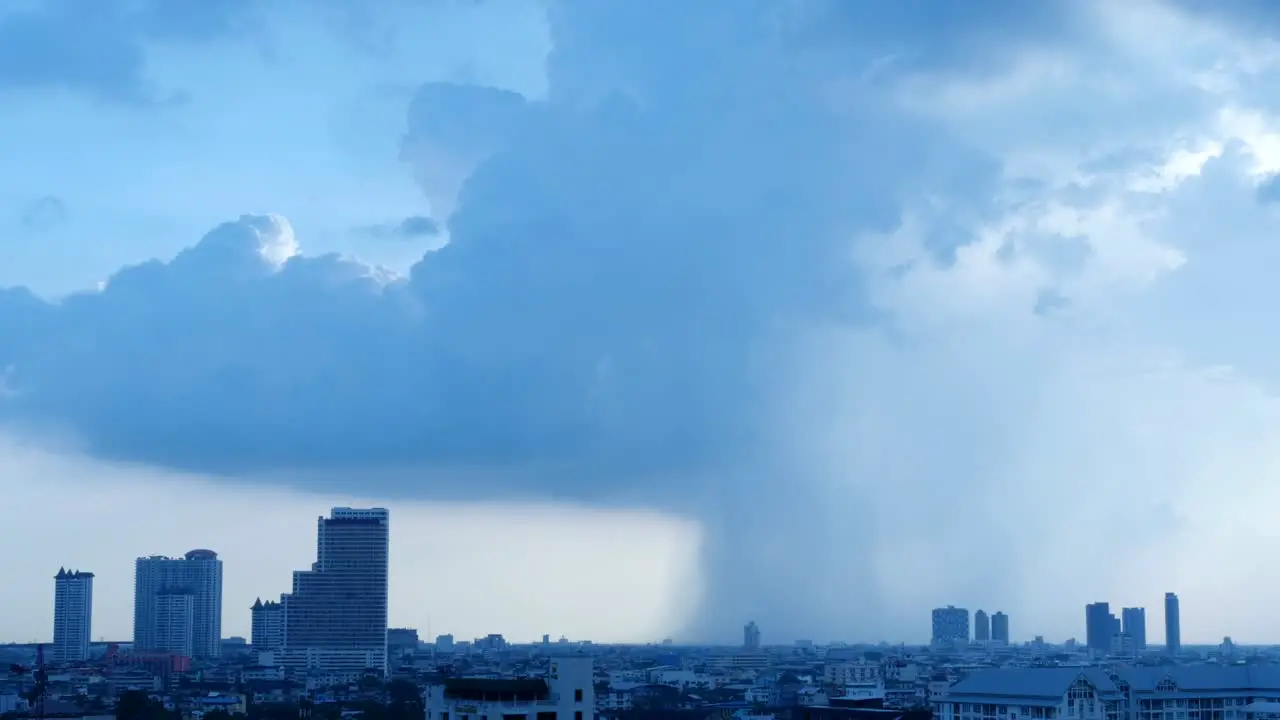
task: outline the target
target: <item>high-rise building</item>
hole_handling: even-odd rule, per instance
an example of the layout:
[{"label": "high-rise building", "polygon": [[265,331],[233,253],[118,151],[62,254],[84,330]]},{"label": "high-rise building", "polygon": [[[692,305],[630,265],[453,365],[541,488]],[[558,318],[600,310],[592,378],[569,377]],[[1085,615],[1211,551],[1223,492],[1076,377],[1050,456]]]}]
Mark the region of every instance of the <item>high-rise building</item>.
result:
[{"label": "high-rise building", "polygon": [[151,650],[166,652],[185,657],[193,657],[195,653],[195,622],[196,610],[195,595],[189,588],[180,586],[166,586],[157,590],[152,599],[152,621]]},{"label": "high-rise building", "polygon": [[1165,597],[1165,631],[1167,651],[1171,654],[1176,654],[1180,652],[1181,646],[1180,621],[1180,609],[1178,596],[1172,592],[1166,592]]},{"label": "high-rise building", "polygon": [[52,658],[54,662],[64,663],[85,661],[88,657],[92,625],[93,586],[94,573],[75,571],[70,572],[61,567],[55,578],[55,596]]},{"label": "high-rise building", "polygon": [[1096,602],[1086,606],[1086,644],[1088,648],[1100,653],[1107,653],[1111,651],[1112,645],[1112,638],[1119,634],[1119,622],[1109,610],[1109,602]]},{"label": "high-rise building", "polygon": [[1136,650],[1145,650],[1147,646],[1145,615],[1145,609],[1140,607],[1133,608],[1123,608],[1121,613],[1122,623],[1122,632],[1129,636]]},{"label": "high-rise building", "polygon": [[744,626],[743,635],[743,648],[752,650],[760,648],[761,634],[758,626],[753,620]]},{"label": "high-rise building", "polygon": [[948,606],[944,608],[935,608],[932,612],[932,630],[931,639],[934,644],[967,644],[970,638],[969,613],[967,609]]},{"label": "high-rise building", "polygon": [[329,518],[318,518],[317,560],[309,571],[294,571],[292,592],[282,597],[285,616],[285,646],[283,657],[285,666],[330,671],[360,671],[372,669],[385,673],[387,662],[389,512],[385,509],[334,508]]},{"label": "high-rise building", "polygon": [[974,641],[977,643],[988,643],[990,640],[991,632],[990,619],[985,611],[979,609],[974,614]]},{"label": "high-rise building", "polygon": [[991,633],[993,642],[1007,645],[1009,642],[1009,625],[1008,616],[1000,611],[998,611],[991,616]]},{"label": "high-rise building", "polygon": [[283,604],[269,601],[264,604],[259,597],[251,608],[251,644],[254,649],[266,651],[279,649],[284,646],[285,624],[285,618]]},{"label": "high-rise building", "polygon": [[[138,558],[135,566],[134,643],[136,649],[184,654],[182,650],[189,649],[190,657],[217,658],[221,653],[222,582],[222,562],[212,550],[191,550],[180,558],[154,556]],[[187,602],[176,597],[183,594],[190,595],[190,611],[185,611]],[[191,637],[183,640],[179,635],[188,624]]]}]

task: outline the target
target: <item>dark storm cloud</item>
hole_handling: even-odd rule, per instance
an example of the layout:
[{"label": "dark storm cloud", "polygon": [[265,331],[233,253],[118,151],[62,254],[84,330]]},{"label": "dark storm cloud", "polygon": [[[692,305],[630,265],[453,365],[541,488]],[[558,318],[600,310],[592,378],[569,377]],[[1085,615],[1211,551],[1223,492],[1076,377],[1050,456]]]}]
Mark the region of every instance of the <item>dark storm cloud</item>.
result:
[{"label": "dark storm cloud", "polygon": [[[838,509],[777,441],[773,401],[795,370],[779,358],[809,323],[872,323],[849,253],[853,237],[897,227],[902,199],[944,190],[982,207],[999,166],[956,145],[934,126],[895,111],[875,90],[859,85],[868,67],[856,51],[878,17],[877,41],[904,52],[933,53],[936,40],[998,36],[1009,4],[986,4],[978,22],[966,14],[877,15],[885,3],[852,4],[764,0],[630,2],[592,0],[551,4],[550,99],[533,102],[503,91],[432,83],[414,101],[402,154],[432,200],[450,180],[464,180],[448,222],[450,244],[424,257],[406,281],[386,283],[354,263],[331,257],[268,261],[283,231],[266,218],[247,218],[220,227],[170,263],[153,262],[121,270],[101,292],[70,297],[55,308],[16,293],[0,297],[0,367],[11,368],[5,415],[25,423],[70,424],[98,455],[229,474],[464,464],[508,469],[507,477],[530,477],[527,493],[590,500],[626,499],[697,514],[708,530],[706,562],[715,613],[700,619],[699,632],[717,636],[753,617],[783,637],[873,630],[853,623],[883,600],[866,584],[872,556],[851,536],[874,528],[854,493]],[[382,477],[382,490],[431,496],[436,489],[421,473],[361,474],[360,491]],[[834,541],[849,550],[839,566],[816,570],[799,559]],[[510,490],[476,480],[476,497]],[[939,256],[966,237],[937,238]],[[830,592],[797,592],[805,582],[824,584]]]}]

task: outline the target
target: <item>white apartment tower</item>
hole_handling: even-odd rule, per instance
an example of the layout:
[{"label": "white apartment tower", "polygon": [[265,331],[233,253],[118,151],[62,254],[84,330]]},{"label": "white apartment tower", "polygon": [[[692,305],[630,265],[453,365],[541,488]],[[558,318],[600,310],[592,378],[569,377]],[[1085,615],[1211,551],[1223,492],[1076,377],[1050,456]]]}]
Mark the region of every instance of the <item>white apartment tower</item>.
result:
[{"label": "white apartment tower", "polygon": [[193,657],[195,652],[195,595],[186,587],[165,587],[156,592],[153,599],[152,649],[186,657]]},{"label": "white apartment tower", "polygon": [[[221,561],[213,550],[191,550],[180,558],[154,556],[138,558],[135,565],[134,645],[137,650],[167,652],[197,658],[217,658],[221,652],[222,586],[223,571]],[[189,596],[189,600],[182,599],[183,594]]]},{"label": "white apartment tower", "polygon": [[90,642],[93,596],[93,572],[69,571],[61,567],[55,578],[55,595],[53,645],[52,660],[58,663],[80,662],[88,659]]},{"label": "white apartment tower", "polygon": [[292,593],[282,596],[284,611],[284,641],[283,664],[293,669],[313,669],[335,672],[373,670],[385,673],[387,663],[389,512],[385,509],[334,508],[328,518],[318,517],[317,560],[309,571],[294,571]]}]

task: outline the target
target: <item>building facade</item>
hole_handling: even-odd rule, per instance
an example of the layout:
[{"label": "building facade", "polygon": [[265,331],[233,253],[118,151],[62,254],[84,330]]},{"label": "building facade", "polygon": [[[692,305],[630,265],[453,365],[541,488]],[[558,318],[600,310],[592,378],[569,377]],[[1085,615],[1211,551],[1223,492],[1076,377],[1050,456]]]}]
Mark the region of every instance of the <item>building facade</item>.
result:
[{"label": "building facade", "polygon": [[974,641],[977,643],[989,643],[991,634],[990,619],[987,613],[980,609],[975,612],[973,617],[974,623]]},{"label": "building facade", "polygon": [[283,604],[269,601],[264,604],[259,597],[251,608],[251,644],[254,649],[264,651],[280,649],[284,647],[285,633],[285,618]]},{"label": "building facade", "polygon": [[447,679],[438,684],[428,685],[424,693],[425,720],[459,720],[476,717],[499,718],[503,720],[594,720],[595,701],[592,658],[584,655],[551,658],[546,678],[506,679],[468,678]]},{"label": "building facade", "polygon": [[1134,608],[1123,608],[1121,613],[1122,625],[1122,632],[1130,638],[1136,650],[1145,650],[1147,646],[1147,641],[1145,615],[1145,609],[1140,607]]},{"label": "building facade", "polygon": [[[216,658],[221,654],[222,583],[223,574],[222,563],[213,551],[200,549],[188,552],[182,557],[153,556],[138,558],[135,566],[134,626],[134,647],[140,651],[178,652],[174,648],[190,648],[189,657]],[[173,597],[185,593],[191,596],[189,617],[190,639],[182,639],[175,636],[187,622],[183,617],[186,602]]]},{"label": "building facade", "polygon": [[167,653],[182,657],[195,657],[195,621],[196,607],[194,594],[187,587],[173,586],[160,588],[153,596],[152,611],[152,634],[149,641],[153,645],[146,650]]},{"label": "building facade", "polygon": [[1104,672],[1097,668],[1069,667],[978,671],[958,682],[933,702],[936,720],[1124,720],[1125,706],[1123,694]]},{"label": "building facade", "polygon": [[935,608],[932,612],[932,632],[931,636],[933,644],[967,644],[970,638],[969,613],[967,609],[948,606],[944,608]]},{"label": "building facade", "polygon": [[77,571],[68,572],[65,568],[61,568],[55,577],[55,597],[52,660],[58,663],[80,662],[88,659],[92,627],[93,585],[94,577],[93,573]]},{"label": "building facade", "polygon": [[1166,648],[1170,654],[1176,654],[1180,652],[1181,648],[1180,617],[1179,597],[1174,592],[1168,592],[1165,596],[1164,606],[1165,614]]},{"label": "building facade", "polygon": [[389,511],[381,508],[366,509],[334,508],[328,518],[318,517],[317,560],[309,571],[295,571],[292,592],[282,597],[285,633],[283,659],[286,667],[331,672],[357,672],[371,669],[385,673],[387,664],[389,528]]},{"label": "building facade", "polygon": [[987,670],[974,673],[956,683],[934,702],[938,720],[1141,720],[1262,720],[1271,709],[1280,710],[1280,664],[1256,664],[1248,665],[1194,665],[1119,667],[1108,673],[1097,667],[1077,667]]},{"label": "building facade", "polygon": [[1009,620],[1007,615],[1000,611],[998,611],[991,616],[991,633],[993,642],[1001,644],[1008,645],[1010,641],[1009,626]]}]

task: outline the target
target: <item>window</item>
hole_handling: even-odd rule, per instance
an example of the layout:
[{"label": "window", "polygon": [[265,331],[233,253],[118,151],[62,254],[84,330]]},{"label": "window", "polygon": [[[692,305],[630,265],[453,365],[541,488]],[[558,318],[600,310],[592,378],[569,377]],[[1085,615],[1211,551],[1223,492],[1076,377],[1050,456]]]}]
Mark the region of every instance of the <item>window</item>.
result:
[{"label": "window", "polygon": [[583,701],[583,697],[584,693],[583,689],[580,688],[575,690],[575,702],[579,703]]},{"label": "window", "polygon": [[583,712],[581,711],[575,711],[574,716],[574,720],[583,720]]}]

